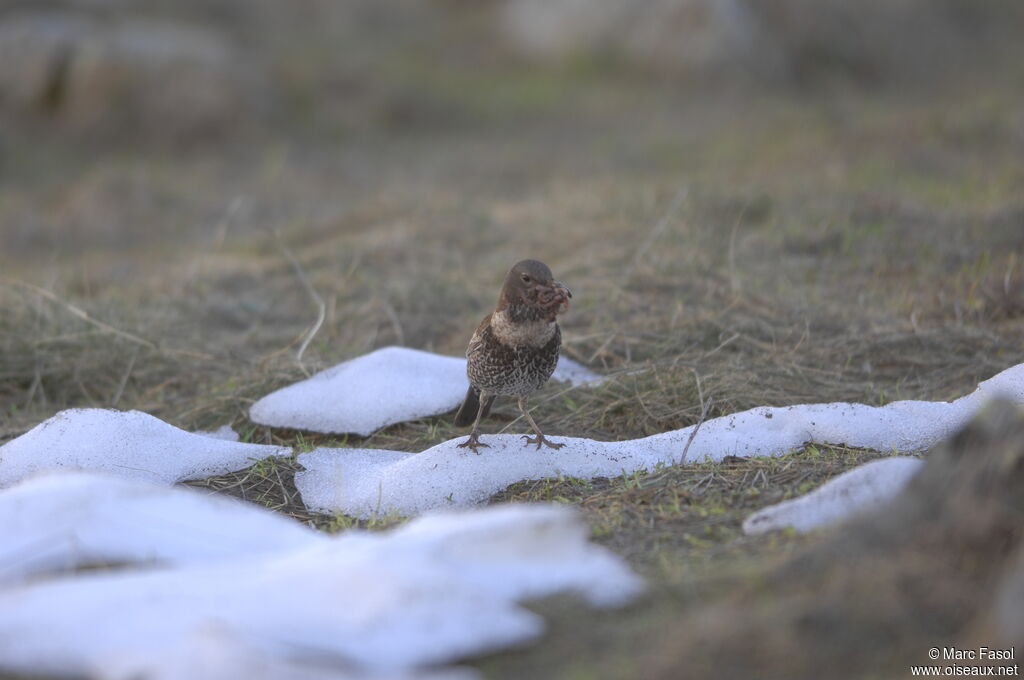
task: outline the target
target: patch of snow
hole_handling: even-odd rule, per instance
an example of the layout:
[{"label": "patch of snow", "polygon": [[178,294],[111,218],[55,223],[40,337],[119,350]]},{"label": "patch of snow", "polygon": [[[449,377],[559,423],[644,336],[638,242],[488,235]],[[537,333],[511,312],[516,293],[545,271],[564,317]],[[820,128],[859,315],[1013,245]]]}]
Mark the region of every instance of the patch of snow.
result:
[{"label": "patch of snow", "polygon": [[[509,598],[534,599],[565,591],[576,591],[595,607],[613,607],[625,604],[641,590],[641,583],[615,554],[589,542],[589,530],[573,509],[553,504],[503,504],[480,510],[436,512],[422,517],[394,531],[391,546],[396,560],[409,551],[422,555],[443,568],[458,566],[460,580],[463,584]],[[443,574],[435,573],[437,579],[443,578]]]},{"label": "patch of snow", "polygon": [[[131,649],[103,662],[103,678],[118,680],[143,677],[147,680],[445,680],[480,680],[481,676],[471,668],[445,667],[434,669],[406,669],[390,671],[367,671],[338,664],[337,659],[307,658],[269,653],[256,642],[241,639],[236,633],[212,621],[185,638],[181,650],[165,647],[159,651],[159,656],[141,656]],[[144,669],[145,676],[136,675],[138,669]]]},{"label": "patch of snow", "polygon": [[249,466],[256,460],[278,455],[288,456],[292,452],[289,448],[233,442],[184,431],[147,414],[136,411],[123,412],[105,409],[69,409],[58,413],[23,435],[0,447],[0,489],[35,473],[63,469],[77,469],[108,472],[125,478],[148,480],[166,484],[209,477],[239,470]]},{"label": "patch of snow", "polygon": [[773,530],[792,528],[802,534],[821,527],[832,525],[876,507],[896,496],[919,470],[925,462],[916,458],[896,456],[873,461],[841,474],[806,495],[765,508],[751,515],[743,524],[743,530],[748,535],[765,533]]},{"label": "patch of snow", "polygon": [[[615,476],[664,464],[679,464],[694,426],[639,439],[611,442],[548,435],[550,440],[566,444],[558,451],[530,447],[517,435],[482,435],[481,442],[490,445],[477,455],[456,446],[466,437],[450,440],[416,454],[374,449],[318,449],[297,458],[306,471],[296,474],[296,484],[307,507],[320,512],[341,512],[362,517],[393,513],[410,516],[433,508],[473,506],[517,481],[564,476],[586,478]],[[761,407],[704,422],[690,445],[685,462],[719,460],[726,456],[778,456],[815,442],[889,451],[915,452],[927,449],[962,427],[987,400],[998,395],[1024,405],[1024,363],[982,382],[974,392],[952,402],[898,401],[879,407],[847,403],[814,404],[772,408]]]},{"label": "patch of snow", "polygon": [[[143,571],[93,573],[0,589],[0,669],[10,672],[108,677],[194,678],[195,659],[210,659],[201,678],[233,678],[253,663],[234,664],[247,657],[301,677],[419,677],[417,670],[531,640],[543,632],[543,619],[517,605],[520,601],[575,590],[597,605],[619,604],[638,594],[643,585],[616,555],[588,542],[588,530],[573,510],[555,505],[507,505],[466,513],[425,517],[385,534],[350,532],[269,555],[248,555],[217,562]],[[301,674],[305,665],[314,667],[308,676]]]},{"label": "patch of snow", "polygon": [[[383,427],[396,423],[446,413],[460,405],[468,387],[465,359],[440,355],[413,349],[392,346],[383,348],[340,364],[264,396],[250,408],[250,417],[254,422],[275,427],[286,427],[326,433],[351,433],[366,436]],[[570,359],[561,358],[552,378],[576,385],[595,383],[603,378]]]},{"label": "patch of snow", "polygon": [[206,430],[194,432],[197,434],[227,441],[237,442],[239,439],[239,434],[229,425],[224,425],[215,430]]},{"label": "patch of snow", "polygon": [[93,473],[67,471],[36,476],[0,492],[0,586],[23,581],[32,575],[71,570],[91,565],[118,564],[176,565],[264,555],[327,540],[325,536],[295,521],[231,498]]},{"label": "patch of snow", "polygon": [[307,379],[275,391],[259,400],[250,408],[250,417],[254,422],[275,427],[287,427],[321,432],[342,433],[348,432],[366,436],[383,427],[394,423],[447,412],[460,405],[468,385],[464,360],[401,347],[386,347],[327,369]]},{"label": "patch of snow", "polygon": [[567,382],[574,386],[590,385],[595,386],[600,384],[605,381],[605,377],[592,371],[584,365],[562,356],[560,356],[554,372],[551,379],[559,381]]}]

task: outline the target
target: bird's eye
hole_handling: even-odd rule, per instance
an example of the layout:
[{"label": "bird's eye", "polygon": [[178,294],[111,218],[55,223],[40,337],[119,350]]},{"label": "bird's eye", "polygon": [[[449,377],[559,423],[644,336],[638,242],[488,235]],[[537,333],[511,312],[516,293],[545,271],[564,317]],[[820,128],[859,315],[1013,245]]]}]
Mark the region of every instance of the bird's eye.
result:
[{"label": "bird's eye", "polygon": [[521,276],[522,281],[526,283],[530,283],[531,280],[530,276],[524,273]]}]

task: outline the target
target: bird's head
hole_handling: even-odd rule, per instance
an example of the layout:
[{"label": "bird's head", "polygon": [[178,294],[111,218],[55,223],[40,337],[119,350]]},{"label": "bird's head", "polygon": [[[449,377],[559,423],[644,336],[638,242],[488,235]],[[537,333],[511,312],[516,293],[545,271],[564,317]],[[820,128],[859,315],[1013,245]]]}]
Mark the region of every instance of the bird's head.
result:
[{"label": "bird's head", "polygon": [[513,312],[533,318],[546,318],[552,322],[557,315],[567,311],[572,293],[563,283],[554,280],[551,270],[541,261],[527,259],[516,263],[510,270],[505,279],[499,304],[499,309],[511,308]]}]

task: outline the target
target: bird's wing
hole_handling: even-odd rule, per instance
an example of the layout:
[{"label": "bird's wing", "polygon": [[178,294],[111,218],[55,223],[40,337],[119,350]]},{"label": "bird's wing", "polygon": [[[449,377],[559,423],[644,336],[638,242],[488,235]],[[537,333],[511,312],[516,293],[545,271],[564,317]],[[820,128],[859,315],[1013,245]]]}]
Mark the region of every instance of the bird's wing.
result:
[{"label": "bird's wing", "polygon": [[474,332],[467,347],[466,354],[467,358],[471,357],[482,349],[485,344],[484,334],[489,330],[490,314],[488,314]]}]

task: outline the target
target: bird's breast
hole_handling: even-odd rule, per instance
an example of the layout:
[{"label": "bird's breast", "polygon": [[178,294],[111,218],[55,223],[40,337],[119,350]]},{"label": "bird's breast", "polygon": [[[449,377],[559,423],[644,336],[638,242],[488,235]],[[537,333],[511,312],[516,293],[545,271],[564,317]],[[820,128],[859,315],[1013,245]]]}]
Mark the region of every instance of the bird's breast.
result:
[{"label": "bird's breast", "polygon": [[506,312],[502,311],[494,313],[491,319],[491,326],[493,334],[498,341],[511,347],[542,347],[548,344],[556,332],[557,327],[556,322],[543,319],[534,320],[516,321],[511,320]]}]

